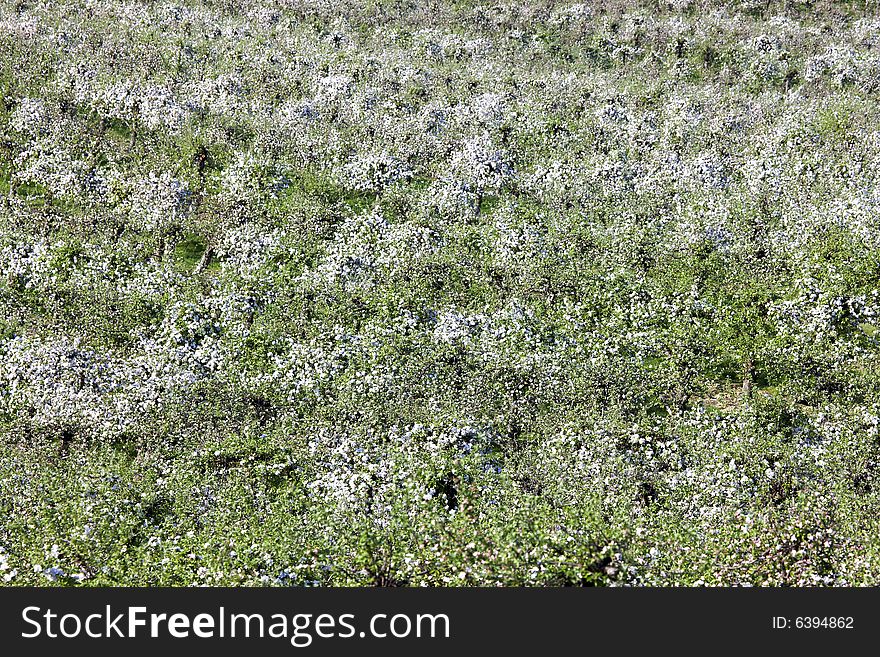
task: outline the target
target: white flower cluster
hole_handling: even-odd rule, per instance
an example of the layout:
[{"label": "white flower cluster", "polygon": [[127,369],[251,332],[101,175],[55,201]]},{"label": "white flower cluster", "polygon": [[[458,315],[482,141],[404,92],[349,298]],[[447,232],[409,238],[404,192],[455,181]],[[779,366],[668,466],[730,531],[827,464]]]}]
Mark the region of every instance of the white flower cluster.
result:
[{"label": "white flower cluster", "polygon": [[59,431],[84,431],[103,436],[117,435],[136,425],[143,413],[173,401],[174,388],[181,383],[176,373],[145,356],[129,360],[119,359],[83,346],[75,340],[59,339],[42,342],[18,336],[3,343],[3,364],[0,368],[0,398],[6,412],[23,414],[38,427]]},{"label": "white flower cluster", "polygon": [[438,490],[437,481],[443,478],[425,480],[421,473],[443,473],[446,468],[465,467],[460,461],[479,451],[479,445],[490,443],[495,437],[490,429],[478,429],[470,425],[445,427],[416,424],[403,427],[391,427],[384,436],[369,432],[361,435],[340,433],[319,428],[309,443],[309,453],[315,460],[317,475],[308,486],[318,494],[329,496],[338,503],[340,511],[365,511],[380,527],[390,524],[393,512],[400,510],[412,517],[425,502],[441,495],[445,506],[454,511],[458,501],[450,498],[455,493]]},{"label": "white flower cluster", "polygon": [[44,239],[31,244],[23,243],[16,243],[8,244],[0,250],[0,268],[7,283],[15,285],[25,289],[33,289],[39,285],[50,269],[48,255],[50,251],[50,246]]},{"label": "white flower cluster", "polygon": [[477,333],[489,319],[484,315],[466,315],[454,310],[448,310],[438,313],[433,334],[436,341],[451,344],[459,342],[466,342]]},{"label": "white flower cluster", "polygon": [[494,145],[488,133],[485,132],[464,141],[457,152],[453,156],[450,163],[449,177],[473,186],[480,193],[486,190],[496,190],[513,178],[514,172],[513,166],[508,155],[501,149]]},{"label": "white flower cluster", "polygon": [[9,127],[17,131],[28,134],[34,137],[48,133],[50,128],[49,120],[50,116],[45,102],[38,98],[23,98],[18,100],[11,114],[9,121]]},{"label": "white flower cluster", "polygon": [[224,232],[216,248],[216,255],[221,259],[224,268],[233,271],[237,277],[243,280],[254,280],[272,258],[284,254],[283,240],[284,234],[279,230],[265,231],[249,223]]},{"label": "white flower cluster", "polygon": [[288,400],[293,403],[310,396],[319,399],[325,396],[328,387],[339,373],[344,371],[349,355],[355,351],[352,346],[342,344],[327,346],[315,339],[307,343],[290,342],[282,347],[282,352],[274,357],[270,370],[254,378],[253,386],[267,385],[287,396]]},{"label": "white flower cluster", "polygon": [[355,190],[376,193],[380,193],[394,183],[411,178],[414,173],[405,163],[386,152],[379,153],[368,153],[353,158],[342,167],[340,178],[343,184]]},{"label": "white flower cluster", "polygon": [[858,55],[854,49],[836,45],[828,48],[824,53],[811,57],[806,63],[804,71],[804,79],[813,82],[825,76],[829,77],[839,86],[843,86],[849,83],[853,83],[859,79],[859,69],[863,66]]},{"label": "white flower cluster", "polygon": [[152,171],[146,177],[134,181],[124,180],[118,175],[114,177],[113,186],[120,207],[126,211],[136,229],[150,231],[161,230],[170,225],[183,219],[189,212],[193,198],[192,193],[186,183],[173,177],[167,170],[160,173]]},{"label": "white flower cluster", "polygon": [[27,183],[45,186],[54,196],[80,196],[95,201],[103,199],[106,192],[107,185],[102,175],[84,159],[76,156],[73,151],[58,144],[56,134],[36,138],[30,145],[19,153],[16,160],[17,168],[14,175],[14,182]]},{"label": "white flower cluster", "polygon": [[17,569],[11,567],[9,563],[9,555],[0,548],[0,577],[2,577],[4,583],[12,582],[16,577],[18,573]]}]

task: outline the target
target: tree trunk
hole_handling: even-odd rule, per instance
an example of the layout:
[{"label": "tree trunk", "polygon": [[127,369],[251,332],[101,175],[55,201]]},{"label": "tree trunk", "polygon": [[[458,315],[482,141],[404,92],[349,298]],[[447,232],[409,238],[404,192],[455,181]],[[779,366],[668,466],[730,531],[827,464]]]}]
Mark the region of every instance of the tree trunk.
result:
[{"label": "tree trunk", "polygon": [[753,377],[754,369],[754,363],[752,358],[750,355],[746,360],[743,367],[743,381],[742,386],[743,396],[748,399],[752,396]]},{"label": "tree trunk", "polygon": [[199,274],[204,271],[210,262],[214,251],[213,247],[208,246],[206,249],[202,257],[193,272],[193,274]]}]

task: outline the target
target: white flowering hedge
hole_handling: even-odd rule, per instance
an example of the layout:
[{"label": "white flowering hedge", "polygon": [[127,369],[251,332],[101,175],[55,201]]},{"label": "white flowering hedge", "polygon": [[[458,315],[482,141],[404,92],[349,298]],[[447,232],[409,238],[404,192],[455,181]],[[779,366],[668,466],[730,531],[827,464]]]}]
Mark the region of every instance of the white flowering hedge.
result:
[{"label": "white flowering hedge", "polygon": [[880,585],[880,290],[880,20],[875,3],[778,1],[541,3],[513,1],[287,0],[181,1],[40,0],[0,3],[0,579],[9,585]]}]

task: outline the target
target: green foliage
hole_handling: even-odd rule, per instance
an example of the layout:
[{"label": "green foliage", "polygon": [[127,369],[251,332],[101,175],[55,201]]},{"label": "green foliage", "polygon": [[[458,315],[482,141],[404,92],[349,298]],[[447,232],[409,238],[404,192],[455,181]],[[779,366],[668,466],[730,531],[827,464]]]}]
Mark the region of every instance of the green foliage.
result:
[{"label": "green foliage", "polygon": [[197,235],[191,234],[187,234],[183,238],[174,248],[174,254],[175,258],[183,268],[190,270],[198,264],[202,258],[207,248],[204,239]]}]

